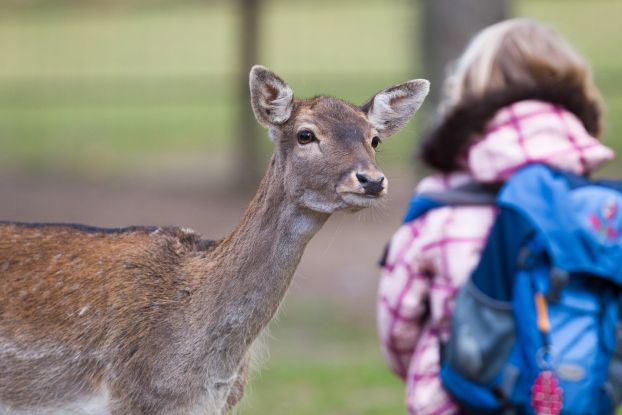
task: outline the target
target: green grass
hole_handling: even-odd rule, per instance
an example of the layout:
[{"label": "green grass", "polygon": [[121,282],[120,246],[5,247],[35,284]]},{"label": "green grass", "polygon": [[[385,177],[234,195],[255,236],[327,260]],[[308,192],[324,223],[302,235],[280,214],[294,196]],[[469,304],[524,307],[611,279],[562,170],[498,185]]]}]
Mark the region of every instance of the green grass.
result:
[{"label": "green grass", "polygon": [[301,356],[298,360],[281,359],[275,362],[266,373],[257,377],[251,387],[249,395],[238,410],[240,414],[289,414],[314,415],[319,414],[330,415],[390,414],[403,412],[403,392],[395,379],[388,377],[386,366],[375,360],[363,360],[356,362],[336,362],[330,365],[316,359]]},{"label": "green grass", "polygon": [[282,415],[296,414],[305,415],[326,415],[393,414],[403,412],[404,391],[402,381],[391,374],[380,357],[374,327],[360,319],[346,319],[337,309],[330,307],[317,308],[292,305],[286,307],[287,312],[273,326],[268,344],[271,357],[262,370],[253,376],[247,395],[241,403],[237,413],[241,415],[265,414]]}]

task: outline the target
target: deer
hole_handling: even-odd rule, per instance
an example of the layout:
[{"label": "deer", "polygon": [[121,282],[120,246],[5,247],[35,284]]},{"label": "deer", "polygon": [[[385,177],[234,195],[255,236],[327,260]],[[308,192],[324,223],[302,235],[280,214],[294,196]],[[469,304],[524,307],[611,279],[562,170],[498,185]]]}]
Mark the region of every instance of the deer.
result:
[{"label": "deer", "polygon": [[382,140],[401,130],[421,106],[429,90],[429,82],[418,78],[380,91],[359,107],[328,95],[295,100],[292,89],[276,74],[258,64],[249,71],[250,101],[257,122],[266,129],[275,146],[269,165],[255,195],[236,228],[221,240],[209,240],[189,229],[174,227],[153,227],[101,228],[72,224],[0,222],[0,414],[210,415],[227,413],[243,396],[254,343],[278,310],[308,242],[335,210],[356,211],[377,205],[387,192],[387,180],[375,161],[375,150]]}]

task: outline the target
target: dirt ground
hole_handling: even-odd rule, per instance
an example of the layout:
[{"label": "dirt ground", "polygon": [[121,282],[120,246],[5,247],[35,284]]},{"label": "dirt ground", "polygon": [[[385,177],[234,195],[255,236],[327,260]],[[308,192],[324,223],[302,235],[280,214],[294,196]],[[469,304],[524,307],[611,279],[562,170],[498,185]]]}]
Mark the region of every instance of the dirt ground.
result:
[{"label": "dirt ground", "polygon": [[[175,225],[189,227],[212,239],[220,238],[233,228],[253,195],[209,191],[201,179],[189,184],[183,180],[150,180],[143,177],[136,179],[124,177],[113,180],[90,180],[53,175],[4,173],[0,175],[0,220],[39,222],[66,222],[108,227],[118,227],[132,225]],[[354,214],[338,213],[333,216],[310,243],[304,255],[287,298],[287,302],[312,306],[331,305],[346,315],[373,320],[375,294],[378,278],[377,262],[385,244],[398,225],[414,183],[413,175],[407,171],[386,172],[390,183],[389,195],[380,207]]]}]

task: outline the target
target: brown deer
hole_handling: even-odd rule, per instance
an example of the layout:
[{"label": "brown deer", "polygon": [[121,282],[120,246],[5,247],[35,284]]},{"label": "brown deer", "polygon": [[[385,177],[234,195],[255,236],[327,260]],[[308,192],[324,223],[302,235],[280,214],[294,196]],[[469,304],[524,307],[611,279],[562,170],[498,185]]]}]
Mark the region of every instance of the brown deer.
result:
[{"label": "brown deer", "polygon": [[145,414],[150,415],[223,414],[242,397],[251,345],[275,313],[287,289],[307,243],[335,210],[358,210],[375,204],[387,192],[387,180],[375,162],[375,149],[382,139],[399,131],[415,113],[428,93],[429,82],[416,79],[381,91],[360,107],[325,95],[305,100],[294,99],[292,90],[282,79],[262,66],[254,66],[250,73],[251,104],[258,123],[267,128],[276,148],[255,197],[235,230],[220,241],[209,241],[191,231],[178,228],[139,227],[107,229],[61,224],[29,224],[4,222],[0,224],[0,414]]}]

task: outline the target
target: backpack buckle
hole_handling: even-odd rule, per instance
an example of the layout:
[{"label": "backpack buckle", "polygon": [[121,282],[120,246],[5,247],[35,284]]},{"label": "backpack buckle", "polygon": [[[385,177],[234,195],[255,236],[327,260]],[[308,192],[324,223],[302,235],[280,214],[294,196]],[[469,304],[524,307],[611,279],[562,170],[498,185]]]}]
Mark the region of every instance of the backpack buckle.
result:
[{"label": "backpack buckle", "polygon": [[549,276],[550,286],[547,294],[547,298],[551,301],[559,302],[561,294],[562,289],[568,284],[570,276],[568,272],[562,269],[554,267],[550,271]]}]

